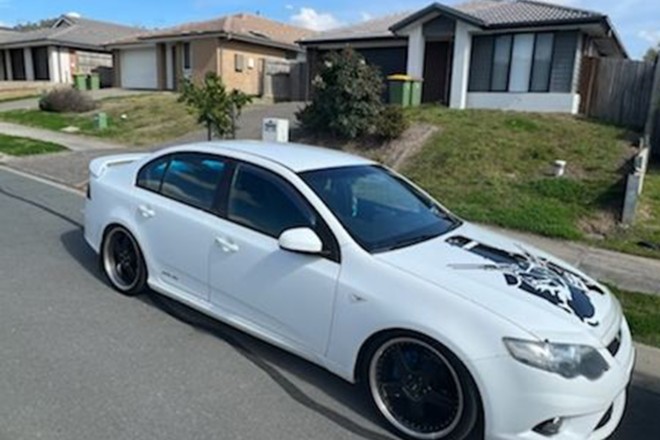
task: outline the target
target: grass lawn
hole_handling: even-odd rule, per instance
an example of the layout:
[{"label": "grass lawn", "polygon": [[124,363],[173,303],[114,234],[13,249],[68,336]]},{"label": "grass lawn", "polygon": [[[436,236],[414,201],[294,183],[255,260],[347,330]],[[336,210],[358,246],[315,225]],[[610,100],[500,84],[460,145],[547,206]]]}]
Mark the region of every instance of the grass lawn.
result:
[{"label": "grass lawn", "polygon": [[67,149],[57,144],[26,138],[11,136],[0,134],[0,153],[16,156],[23,156],[41,154],[63,151]]},{"label": "grass lawn", "polygon": [[609,286],[611,290],[619,299],[624,310],[624,313],[630,325],[633,336],[635,341],[654,346],[660,348],[660,296],[649,295],[638,293],[623,291],[612,286]]},{"label": "grass lawn", "polygon": [[[588,241],[595,245],[660,258],[660,251],[639,247],[636,243],[642,240],[660,242],[660,169],[649,175],[640,217],[646,219],[637,227],[625,231],[618,224],[625,183],[623,179],[627,162],[635,151],[630,145],[635,136],[622,128],[564,115],[550,115],[478,110],[455,111],[435,106],[408,110],[408,115],[413,121],[435,124],[441,129],[405,167],[404,172],[429,191],[452,210],[466,219],[558,238]],[[552,178],[553,162],[559,159],[567,161],[566,177]]]},{"label": "grass lawn", "polygon": [[[189,114],[185,106],[176,102],[177,95],[169,93],[155,93],[150,94],[116,98],[110,98],[100,101],[100,108],[92,112],[83,114],[65,114],[44,112],[37,110],[19,110],[0,113],[0,119],[5,121],[54,130],[60,130],[69,126],[79,127],[81,134],[96,136],[130,146],[140,146],[156,144],[177,138],[199,128],[193,116]],[[108,116],[109,128],[100,132],[95,127],[95,115],[100,111],[106,112]],[[126,115],[125,119],[120,116]]]}]

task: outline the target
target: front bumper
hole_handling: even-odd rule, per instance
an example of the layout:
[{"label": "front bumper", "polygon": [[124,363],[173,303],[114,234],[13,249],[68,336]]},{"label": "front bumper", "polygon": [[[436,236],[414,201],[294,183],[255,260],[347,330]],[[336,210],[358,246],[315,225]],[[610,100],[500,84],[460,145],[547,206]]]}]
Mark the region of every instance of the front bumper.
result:
[{"label": "front bumper", "polygon": [[[569,379],[528,366],[506,356],[476,362],[474,366],[478,371],[478,380],[484,405],[485,423],[485,439],[490,440],[542,440],[546,439],[561,440],[603,440],[613,433],[622,419],[626,402],[626,390],[631,378],[635,355],[629,328],[624,318],[622,323],[620,347],[614,356],[604,347],[601,352],[611,367],[599,380],[591,381],[583,377]],[[538,424],[559,417],[563,420],[558,434],[551,436],[541,435],[533,430]]]}]

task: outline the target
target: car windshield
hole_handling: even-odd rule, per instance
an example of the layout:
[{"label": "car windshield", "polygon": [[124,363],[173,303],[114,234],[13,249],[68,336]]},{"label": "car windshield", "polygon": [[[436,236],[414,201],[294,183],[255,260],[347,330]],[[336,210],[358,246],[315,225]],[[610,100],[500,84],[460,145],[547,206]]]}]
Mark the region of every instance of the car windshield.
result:
[{"label": "car windshield", "polygon": [[346,167],[317,170],[300,173],[303,179],[325,203],[352,236],[363,248],[372,253],[392,250],[408,246],[437,237],[460,225],[460,221],[444,210],[437,204],[398,176],[379,166],[352,166]]}]

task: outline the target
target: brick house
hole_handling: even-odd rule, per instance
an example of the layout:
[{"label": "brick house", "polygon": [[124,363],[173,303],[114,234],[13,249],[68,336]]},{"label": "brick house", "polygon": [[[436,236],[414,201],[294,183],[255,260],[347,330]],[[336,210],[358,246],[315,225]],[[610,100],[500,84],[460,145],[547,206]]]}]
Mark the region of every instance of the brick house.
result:
[{"label": "brick house", "polygon": [[182,78],[201,79],[208,70],[218,73],[228,87],[237,89],[251,95],[262,95],[265,60],[294,60],[304,56],[304,52],[296,41],[312,35],[313,31],[288,25],[259,16],[247,14],[235,14],[208,21],[190,23],[166,29],[149,32],[134,38],[116,41],[107,45],[112,50],[115,67],[115,82],[119,87],[141,89],[176,90]]}]

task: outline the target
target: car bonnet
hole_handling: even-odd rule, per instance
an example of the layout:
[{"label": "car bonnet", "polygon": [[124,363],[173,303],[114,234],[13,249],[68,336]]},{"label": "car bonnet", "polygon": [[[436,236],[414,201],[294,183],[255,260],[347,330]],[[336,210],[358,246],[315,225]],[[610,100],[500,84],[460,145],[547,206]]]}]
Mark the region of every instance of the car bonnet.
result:
[{"label": "car bonnet", "polygon": [[495,313],[512,321],[543,339],[562,334],[573,335],[586,331],[605,346],[620,327],[621,315],[620,306],[605,287],[570,265],[530,246],[467,223],[457,229],[435,239],[401,249],[375,254],[377,259],[481,305]]}]

